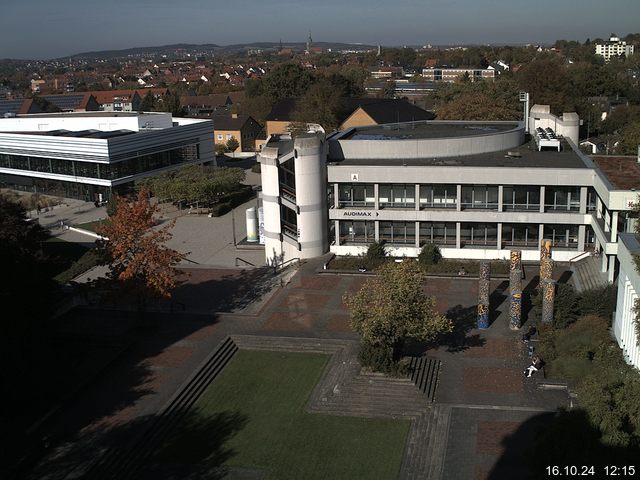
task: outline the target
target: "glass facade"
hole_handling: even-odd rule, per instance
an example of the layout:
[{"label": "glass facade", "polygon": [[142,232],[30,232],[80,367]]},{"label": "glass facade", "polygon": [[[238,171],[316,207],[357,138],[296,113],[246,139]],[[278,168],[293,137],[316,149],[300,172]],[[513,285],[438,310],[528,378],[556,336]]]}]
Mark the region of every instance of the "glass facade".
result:
[{"label": "glass facade", "polygon": [[0,154],[0,167],[38,172],[60,174],[88,178],[114,180],[199,159],[199,144],[185,146],[162,152],[140,156],[112,163],[98,163],[82,161],[57,159],[40,157],[29,157],[4,154]]},{"label": "glass facade", "polygon": [[462,209],[498,210],[498,186],[474,185],[462,185]]},{"label": "glass facade", "polygon": [[457,208],[457,185],[453,184],[433,184],[431,185],[420,185],[419,202],[421,209],[435,208],[436,209],[448,208],[455,209]]},{"label": "glass facade", "polygon": [[503,246],[508,247],[514,246],[519,247],[538,248],[539,242],[539,225],[535,224],[502,224],[502,242]]},{"label": "glass facade", "polygon": [[545,211],[564,212],[579,212],[580,204],[580,187],[545,187]]},{"label": "glass facade", "polygon": [[456,246],[456,223],[450,222],[445,223],[433,222],[420,222],[419,236],[421,245],[428,243],[440,245]]},{"label": "glass facade", "polygon": [[369,244],[375,242],[375,222],[369,221],[340,221],[340,244]]},{"label": "glass facade", "polygon": [[280,206],[281,214],[281,230],[283,234],[297,241],[298,237],[297,218],[296,212],[283,205]]},{"label": "glass facade", "polygon": [[[111,189],[109,187],[85,184],[74,182],[46,179],[9,174],[4,174],[0,173],[0,188],[8,188],[27,192],[40,193],[67,198],[72,198],[92,202],[98,199],[98,195],[102,194],[103,201],[111,198]],[[122,185],[112,189],[115,193],[128,193],[128,186]]]},{"label": "glass facade", "polygon": [[411,246],[415,246],[415,222],[385,222],[381,221],[379,224],[379,240],[387,243],[394,244],[408,244]]},{"label": "glass facade", "polygon": [[415,208],[415,184],[380,184],[378,188],[379,204],[380,208]]},{"label": "glass facade", "polygon": [[460,232],[461,238],[461,246],[497,246],[497,224],[479,223],[462,223]]},{"label": "glass facade", "polygon": [[578,247],[578,225],[552,224],[546,224],[544,227],[544,238],[552,241],[553,247],[561,249],[573,249]]},{"label": "glass facade", "polygon": [[283,197],[293,202],[297,201],[296,200],[295,166],[294,159],[290,159],[279,166],[278,170],[280,190]]},{"label": "glass facade", "polygon": [[508,211],[539,211],[540,207],[540,186],[503,186],[503,210]]},{"label": "glass facade", "polygon": [[339,184],[339,208],[352,207],[375,207],[374,188],[373,184],[362,183],[364,184]]}]

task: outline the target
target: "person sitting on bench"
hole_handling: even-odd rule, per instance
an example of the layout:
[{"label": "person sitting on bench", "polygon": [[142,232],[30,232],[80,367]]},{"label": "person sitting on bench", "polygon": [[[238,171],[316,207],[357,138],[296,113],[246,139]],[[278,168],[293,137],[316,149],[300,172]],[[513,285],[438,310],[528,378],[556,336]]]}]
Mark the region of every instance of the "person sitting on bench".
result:
[{"label": "person sitting on bench", "polygon": [[538,371],[542,368],[543,364],[543,363],[540,357],[536,355],[532,359],[532,363],[524,372],[525,376],[530,377],[531,377],[533,373]]}]

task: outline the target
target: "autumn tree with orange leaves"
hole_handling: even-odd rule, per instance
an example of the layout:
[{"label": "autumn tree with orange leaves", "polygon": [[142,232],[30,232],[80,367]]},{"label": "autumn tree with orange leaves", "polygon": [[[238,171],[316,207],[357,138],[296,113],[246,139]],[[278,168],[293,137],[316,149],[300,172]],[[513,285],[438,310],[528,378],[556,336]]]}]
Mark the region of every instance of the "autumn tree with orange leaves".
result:
[{"label": "autumn tree with orange leaves", "polygon": [[106,238],[96,241],[99,251],[103,254],[109,269],[108,277],[136,297],[140,305],[144,304],[146,297],[171,298],[171,291],[178,285],[178,276],[183,273],[174,267],[186,256],[165,246],[164,243],[172,237],[170,230],[173,226],[174,222],[154,230],[155,221],[154,217],[158,210],[157,205],[150,205],[148,190],[142,189],[134,200],[130,201],[123,197],[115,197],[116,205],[116,213],[111,217],[109,222],[99,229],[97,233]]}]

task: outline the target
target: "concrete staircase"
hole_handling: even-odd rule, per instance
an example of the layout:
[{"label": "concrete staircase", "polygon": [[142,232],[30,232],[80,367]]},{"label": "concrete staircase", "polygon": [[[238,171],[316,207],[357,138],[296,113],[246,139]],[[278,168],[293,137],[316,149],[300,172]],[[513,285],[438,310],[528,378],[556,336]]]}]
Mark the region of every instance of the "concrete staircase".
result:
[{"label": "concrete staircase", "polygon": [[573,279],[577,291],[580,292],[604,286],[608,284],[608,274],[600,271],[602,259],[593,256],[589,256],[571,264],[571,269],[573,273]]},{"label": "concrete staircase", "polygon": [[420,391],[424,393],[432,403],[435,399],[435,393],[437,385],[441,362],[437,359],[424,357],[413,357],[409,367],[409,373],[411,381],[416,385]]},{"label": "concrete staircase", "polygon": [[449,405],[435,404],[430,410],[422,414],[415,419],[410,430],[400,475],[400,480],[438,480],[442,478],[445,455],[448,437],[451,409]]}]

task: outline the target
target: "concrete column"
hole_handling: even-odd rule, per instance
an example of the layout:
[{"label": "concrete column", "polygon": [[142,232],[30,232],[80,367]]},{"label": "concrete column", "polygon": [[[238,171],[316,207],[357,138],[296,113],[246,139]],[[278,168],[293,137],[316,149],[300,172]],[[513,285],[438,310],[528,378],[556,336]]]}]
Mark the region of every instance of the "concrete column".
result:
[{"label": "concrete column", "polygon": [[502,247],[502,223],[498,223],[497,226],[497,248],[499,251]]},{"label": "concrete column", "polygon": [[619,213],[618,211],[614,211],[612,212],[611,225],[611,242],[617,242],[618,226],[618,221]]},{"label": "concrete column", "polygon": [[611,230],[611,226],[610,221],[611,223],[611,218],[609,212],[605,209],[603,218],[604,220],[604,231],[606,232],[610,232]]},{"label": "concrete column", "polygon": [[335,183],[333,187],[334,189],[334,208],[337,209],[339,208],[339,184],[337,183]]},{"label": "concrete column", "polygon": [[499,185],[498,188],[498,212],[503,212],[503,193],[504,195],[503,189],[503,185]]},{"label": "concrete column", "polygon": [[461,211],[462,210],[461,201],[462,190],[462,186],[463,185],[459,184],[457,186],[457,200],[456,209],[457,211]]},{"label": "concrete column", "polygon": [[608,261],[607,256],[607,255],[603,253],[601,256],[601,272],[607,272]]},{"label": "concrete column", "polygon": [[596,198],[596,218],[601,218],[602,216],[602,203],[598,195]]},{"label": "concrete column", "polygon": [[588,213],[587,212],[587,203],[588,187],[581,187],[580,190],[580,208],[579,213],[584,214]]},{"label": "concrete column", "polygon": [[[417,184],[415,186],[415,210],[418,211],[420,210],[420,186],[421,185]],[[416,233],[417,235],[417,231],[416,229]]]},{"label": "concrete column", "polygon": [[462,223],[458,222],[456,224],[456,248],[459,249],[461,248],[461,224]]},{"label": "concrete column", "polygon": [[418,248],[420,247],[420,238],[419,234],[420,230],[420,223],[421,222],[417,221],[415,223],[415,247]]},{"label": "concrete column", "polygon": [[544,213],[545,209],[545,186],[540,186],[540,207],[539,211],[540,213]]},{"label": "concrete column", "polygon": [[578,229],[578,251],[585,251],[586,230],[586,226],[584,225],[580,225]]},{"label": "concrete column", "polygon": [[[374,185],[374,206],[375,210],[378,210],[379,208],[379,186],[376,182]],[[376,239],[377,237],[377,232],[376,234]]]},{"label": "concrete column", "polygon": [[[379,221],[376,220],[375,223],[375,241],[378,242],[380,241],[379,232]],[[377,194],[376,197],[377,199]]]},{"label": "concrete column", "polygon": [[541,250],[544,236],[544,224],[539,224],[539,237],[538,250]]},{"label": "concrete column", "polygon": [[612,283],[614,281],[615,267],[616,256],[614,255],[610,255],[609,257],[608,264],[609,262],[608,269],[608,281]]},{"label": "concrete column", "polygon": [[338,246],[340,245],[340,237],[339,222],[338,220],[334,220],[334,229],[335,241],[335,245]]}]

